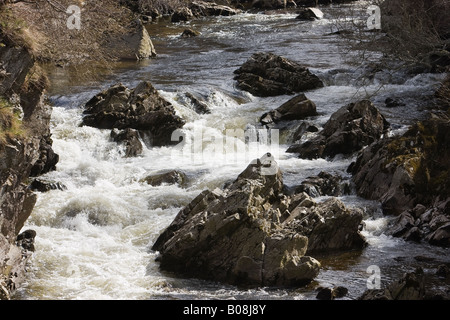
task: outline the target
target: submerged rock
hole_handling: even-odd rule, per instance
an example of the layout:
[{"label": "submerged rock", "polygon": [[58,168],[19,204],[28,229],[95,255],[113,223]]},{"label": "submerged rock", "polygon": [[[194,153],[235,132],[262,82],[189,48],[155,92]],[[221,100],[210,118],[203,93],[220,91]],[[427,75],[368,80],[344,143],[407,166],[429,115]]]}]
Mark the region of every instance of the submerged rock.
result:
[{"label": "submerged rock", "polygon": [[166,184],[177,184],[181,186],[185,185],[187,181],[187,177],[185,173],[181,171],[177,170],[171,170],[171,171],[150,175],[141,180],[141,181],[151,185],[154,186],[158,186],[165,183]]},{"label": "submerged rock", "polygon": [[300,158],[312,159],[323,157],[333,157],[338,154],[342,154],[348,156],[377,140],[386,132],[389,125],[385,118],[373,104],[367,100],[363,100],[343,107],[331,115],[330,119],[325,124],[322,131],[315,137],[301,144],[295,144],[288,148],[287,152],[294,153],[298,153]]},{"label": "submerged rock", "polygon": [[196,113],[201,114],[209,114],[212,112],[207,104],[207,103],[201,100],[191,93],[187,92],[184,95],[189,101],[193,108]]},{"label": "submerged rock", "polygon": [[423,300],[425,297],[425,279],[423,270],[421,268],[417,268],[414,272],[405,273],[401,279],[392,282],[384,289],[370,289],[363,293],[359,300]]},{"label": "submerged rock", "polygon": [[317,88],[323,87],[323,83],[317,76],[313,74],[306,68],[297,63],[271,53],[255,53],[238,69],[234,72],[236,75],[234,79],[238,82],[238,88],[242,90],[247,91],[256,96],[274,96],[286,94],[292,94],[296,92],[300,92]]},{"label": "submerged rock", "polygon": [[172,133],[177,129],[184,125],[184,121],[178,116],[177,116],[173,107],[169,102],[162,98],[150,82],[145,81],[138,84],[135,89],[130,89],[121,84],[117,84],[98,94],[86,103],[82,125],[86,125],[102,129],[125,129],[130,128],[138,130],[143,135],[147,137],[152,146],[160,146],[174,144],[171,140]]},{"label": "submerged rock", "polygon": [[195,277],[240,285],[259,286],[281,286],[302,285],[308,283],[318,275],[321,263],[305,253],[327,250],[339,250],[351,248],[361,248],[366,244],[358,229],[362,216],[360,212],[348,210],[338,199],[331,199],[322,203],[316,203],[305,194],[297,195],[291,198],[283,195],[282,173],[274,159],[269,153],[254,161],[227,188],[204,191],[182,210],[178,214],[172,223],[157,239],[152,249],[160,252],[158,259],[161,269],[177,273],[184,276]]},{"label": "submerged rock", "polygon": [[38,179],[34,179],[32,183],[30,184],[29,188],[34,191],[45,192],[47,192],[51,190],[58,190],[62,191],[67,190],[66,186],[60,182],[53,181],[41,178],[36,178]]},{"label": "submerged rock", "polygon": [[316,8],[304,8],[298,12],[298,17],[297,15],[296,19],[301,20],[311,20],[322,19],[323,17],[323,12],[320,10]]},{"label": "submerged rock", "polygon": [[133,157],[138,155],[143,152],[143,146],[140,140],[139,133],[138,131],[130,128],[127,128],[123,130],[113,129],[110,134],[110,138],[114,141],[125,146],[125,157]]},{"label": "submerged rock", "polygon": [[188,28],[186,29],[182,32],[182,33],[180,37],[185,38],[195,37],[200,35],[200,32],[189,28]]}]

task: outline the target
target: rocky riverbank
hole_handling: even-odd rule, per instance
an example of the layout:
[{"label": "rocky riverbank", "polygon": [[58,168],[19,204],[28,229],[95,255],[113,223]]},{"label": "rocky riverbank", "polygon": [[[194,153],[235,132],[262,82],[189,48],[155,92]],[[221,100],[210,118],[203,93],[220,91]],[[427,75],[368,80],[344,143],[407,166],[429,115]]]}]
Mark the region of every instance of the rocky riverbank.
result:
[{"label": "rocky riverbank", "polygon": [[[449,248],[449,229],[448,142],[448,80],[437,93],[439,107],[434,106],[431,118],[415,123],[403,135],[391,136],[390,125],[381,111],[368,99],[341,104],[322,127],[310,121],[322,110],[309,98],[309,91],[323,88],[326,84],[315,74],[300,64],[269,52],[260,52],[252,55],[235,73],[235,82],[238,90],[247,91],[258,97],[270,97],[287,94],[296,95],[271,111],[256,115],[258,124],[267,128],[283,128],[287,123],[299,125],[289,150],[300,159],[334,158],[355,159],[348,170],[352,177],[351,182],[324,170],[289,189],[284,185],[283,172],[270,154],[254,160],[237,178],[218,189],[206,189],[181,209],[173,221],[156,240],[152,249],[159,252],[158,263],[162,270],[170,271],[184,277],[193,277],[250,287],[271,286],[302,286],[314,280],[322,269],[318,257],[344,251],[360,251],[368,244],[361,234],[363,211],[349,207],[336,197],[356,191],[359,196],[381,202],[384,215],[398,215],[389,228],[389,235]],[[46,76],[36,68],[36,48],[19,45],[3,34],[0,43],[1,112],[0,161],[1,203],[0,268],[2,276],[0,298],[9,299],[23,277],[27,259],[34,249],[33,242],[36,233],[31,230],[18,234],[35,206],[36,196],[31,190],[37,188],[66,190],[61,184],[41,186],[29,179],[55,169],[59,158],[53,151],[49,126],[51,107],[45,103]],[[157,91],[149,81],[142,81],[132,88],[118,83],[93,96],[83,107],[82,125],[107,130],[112,141],[125,145],[124,155],[128,158],[143,154],[142,140],[148,149],[173,145],[170,133],[185,126],[186,120],[175,112],[175,107]],[[229,2],[217,3],[193,1],[175,11],[167,10],[173,23],[177,23],[209,15],[234,15],[252,4],[256,10],[293,6],[293,1],[239,2],[234,9]],[[125,31],[133,40],[127,55],[114,57],[137,60],[154,56],[155,51],[142,23],[135,21],[133,32]],[[188,178],[182,170],[168,170],[149,175],[138,182],[156,188],[164,184],[186,188]],[[184,97],[190,101],[197,115],[212,114],[208,105],[193,94],[187,92]],[[406,297],[393,292],[399,290],[390,286],[384,295],[394,298]],[[147,22],[153,18],[153,10],[146,12],[136,9]],[[71,217],[83,211],[83,204],[66,214]],[[419,286],[419,293],[410,295],[413,299],[425,297]],[[56,62],[62,66],[72,57]],[[313,199],[325,196],[329,199]]]},{"label": "rocky riverbank", "polygon": [[0,97],[1,101],[0,110],[0,256],[0,299],[9,299],[24,278],[27,261],[34,249],[33,241],[36,234],[32,229],[19,234],[25,222],[32,212],[37,196],[29,189],[28,184],[31,177],[40,175],[54,169],[59,159],[58,155],[53,152],[50,128],[51,107],[45,101],[46,76],[36,67],[34,57],[28,48],[24,46],[20,46],[0,29]]}]

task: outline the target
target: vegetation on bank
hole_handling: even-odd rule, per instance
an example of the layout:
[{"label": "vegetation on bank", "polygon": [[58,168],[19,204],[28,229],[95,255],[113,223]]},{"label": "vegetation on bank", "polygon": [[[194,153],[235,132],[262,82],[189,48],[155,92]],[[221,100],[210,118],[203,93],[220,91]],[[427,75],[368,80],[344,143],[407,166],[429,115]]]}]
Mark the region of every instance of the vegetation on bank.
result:
[{"label": "vegetation on bank", "polygon": [[20,114],[18,110],[11,102],[4,98],[0,98],[0,146],[4,145],[7,141],[9,139],[20,137],[26,136],[26,131],[20,118]]},{"label": "vegetation on bank", "polygon": [[358,22],[351,20],[338,26],[339,33],[348,40],[348,50],[353,49],[361,50],[361,59],[366,62],[370,52],[379,52],[389,61],[396,59],[414,67],[418,67],[433,72],[446,72],[450,63],[450,21],[447,16],[450,9],[450,1],[446,0],[374,0],[369,3],[380,7],[381,30],[367,30],[367,25],[365,20]]}]

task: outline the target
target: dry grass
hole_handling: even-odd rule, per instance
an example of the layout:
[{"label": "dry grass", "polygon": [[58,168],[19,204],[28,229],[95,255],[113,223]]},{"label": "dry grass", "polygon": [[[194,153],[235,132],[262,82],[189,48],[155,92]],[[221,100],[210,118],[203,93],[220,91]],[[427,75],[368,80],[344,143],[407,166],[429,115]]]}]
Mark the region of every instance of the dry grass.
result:
[{"label": "dry grass", "polygon": [[14,105],[10,102],[4,98],[0,98],[0,145],[4,145],[7,141],[9,139],[20,137],[19,138],[26,136],[26,130],[22,122],[19,118],[19,115],[14,110]]},{"label": "dry grass", "polygon": [[[17,33],[19,28],[22,37],[31,40],[28,45],[34,52],[37,60],[55,62],[61,65],[72,64],[77,64],[87,61],[107,62],[118,58],[114,51],[108,48],[108,43],[133,30],[134,14],[128,9],[120,5],[118,0],[89,1],[73,0],[36,0],[9,4],[4,7],[0,15],[7,15],[11,24],[21,22],[16,28],[9,28]],[[78,5],[81,9],[81,29],[69,29],[66,23],[71,14],[66,12],[69,5]]]},{"label": "dry grass", "polygon": [[382,27],[389,40],[390,46],[386,48],[389,54],[393,54],[404,59],[413,60],[423,60],[429,52],[444,47],[446,40],[450,35],[450,22],[448,19],[448,13],[450,10],[450,0],[384,0],[380,5],[382,12]]}]

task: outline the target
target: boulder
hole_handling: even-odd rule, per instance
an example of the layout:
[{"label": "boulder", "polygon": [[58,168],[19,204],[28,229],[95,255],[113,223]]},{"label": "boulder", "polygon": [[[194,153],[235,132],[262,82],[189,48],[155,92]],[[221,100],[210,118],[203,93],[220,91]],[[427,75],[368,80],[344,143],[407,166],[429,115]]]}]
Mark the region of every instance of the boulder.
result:
[{"label": "boulder", "polygon": [[297,5],[295,1],[291,0],[253,0],[252,4],[252,8],[261,9],[272,9],[270,10],[277,9],[283,9],[287,8],[296,7]]},{"label": "boulder", "polygon": [[241,10],[232,8],[228,6],[222,5],[217,4],[213,2],[199,1],[193,1],[188,7],[192,12],[196,16],[230,16],[235,15],[241,13]]},{"label": "boulder", "polygon": [[171,22],[177,23],[178,22],[183,22],[188,21],[194,18],[194,15],[190,9],[186,7],[182,7],[174,12],[171,17]]},{"label": "boulder", "polygon": [[198,98],[193,94],[188,92],[187,91],[184,95],[187,99],[189,103],[189,105],[191,105],[196,113],[201,114],[209,114],[212,112],[211,111],[208,105],[203,101]]},{"label": "boulder", "polygon": [[182,38],[186,38],[195,37],[200,35],[200,31],[199,33],[198,31],[188,28],[184,30],[180,36]]},{"label": "boulder", "polygon": [[382,139],[363,150],[358,156],[355,162],[349,166],[348,172],[352,173],[357,193],[364,198],[381,201],[384,213],[397,215],[407,210],[412,210],[418,203],[430,208],[437,198],[443,201],[450,197],[450,181],[448,168],[450,167],[450,124],[447,120],[435,119],[415,123],[401,136]]},{"label": "boulder", "polygon": [[32,191],[47,192],[51,190],[58,190],[62,191],[67,190],[66,186],[60,182],[53,181],[46,179],[41,178],[37,178],[32,181],[32,182],[29,187]]},{"label": "boulder", "polygon": [[325,252],[343,250],[360,249],[366,247],[366,241],[359,232],[362,221],[362,210],[346,208],[342,201],[336,198],[330,198],[323,202],[315,204],[307,209],[298,206],[291,212],[291,216],[287,220],[291,228],[294,228],[298,233],[308,237],[308,245],[307,254],[311,254],[319,252]]},{"label": "boulder", "polygon": [[323,18],[323,12],[320,10],[316,8],[304,8],[300,10],[299,9],[297,18],[295,19],[302,20],[309,20],[309,21]]},{"label": "boulder", "polygon": [[238,69],[234,71],[236,75],[234,79],[237,80],[237,87],[242,90],[247,91],[256,96],[273,96],[296,93],[317,88],[323,87],[323,82],[317,76],[313,74],[306,68],[297,63],[271,53],[255,53]]},{"label": "boulder", "polygon": [[124,145],[125,149],[125,157],[135,157],[143,152],[143,146],[140,140],[139,132],[136,129],[127,128],[123,130],[113,129],[110,134],[110,138],[116,143]]},{"label": "boulder", "polygon": [[363,100],[343,107],[331,115],[330,119],[325,124],[322,131],[315,137],[303,143],[295,144],[288,148],[287,152],[292,153],[298,153],[300,158],[312,159],[322,157],[333,157],[338,154],[342,154],[348,156],[377,140],[386,132],[389,125],[385,118],[373,104],[368,100]]},{"label": "boulder", "polygon": [[295,130],[292,137],[292,141],[295,142],[299,141],[306,133],[315,133],[320,131],[319,127],[312,123],[310,122],[304,121],[300,123],[300,124]]},{"label": "boulder", "polygon": [[359,300],[423,300],[425,297],[425,280],[424,273],[422,268],[418,268],[413,272],[406,273],[399,280],[393,281],[384,289],[370,289],[363,293]]},{"label": "boulder", "polygon": [[304,192],[312,197],[329,196],[335,196],[335,197],[350,193],[350,187],[349,183],[344,182],[342,177],[339,175],[333,175],[327,172],[322,171],[316,176],[312,176],[308,177],[298,186],[294,187],[294,193],[299,193]]},{"label": "boulder", "polygon": [[130,33],[123,36],[119,39],[114,38],[109,40],[107,46],[111,47],[111,49],[118,53],[120,58],[126,60],[141,60],[153,57],[157,55],[153,44],[147,30],[140,20],[138,18],[135,22],[134,30]]},{"label": "boulder", "polygon": [[168,228],[158,238],[152,248],[160,253],[157,259],[160,264],[160,268],[183,276],[194,277],[239,285],[258,286],[281,286],[304,285],[316,277],[320,269],[320,262],[305,253],[327,250],[341,250],[350,248],[360,248],[366,244],[358,229],[362,217],[360,212],[350,212],[337,198],[318,204],[305,194],[296,195],[291,198],[282,194],[283,188],[282,173],[272,155],[268,154],[253,161],[233,182],[223,189],[205,190],[180,211]]},{"label": "boulder", "polygon": [[345,296],[348,292],[348,289],[342,286],[337,286],[339,287],[331,288],[319,288],[318,292],[316,296],[316,299],[321,300],[332,300],[336,298],[341,298]]},{"label": "boulder", "polygon": [[261,124],[266,125],[264,124],[276,123],[281,121],[298,120],[304,119],[307,117],[317,115],[316,109],[316,105],[303,94],[301,94],[289,100],[276,109],[262,115],[260,119]]},{"label": "boulder", "polygon": [[184,187],[187,182],[187,177],[185,173],[181,171],[177,170],[172,170],[170,171],[164,172],[152,175],[150,175],[141,180],[141,182],[145,182],[150,185],[155,186],[159,186],[163,184],[177,184]]},{"label": "boulder", "polygon": [[138,84],[135,89],[130,89],[121,84],[117,84],[98,94],[88,101],[85,105],[84,116],[82,125],[92,126],[101,129],[112,129],[116,128],[121,130],[129,128],[138,130],[143,137],[144,135],[152,146],[160,146],[172,144],[171,137],[172,133],[184,125],[184,121],[178,116],[177,116],[173,107],[170,103],[160,96],[156,89],[152,86],[150,82],[145,81]]}]

